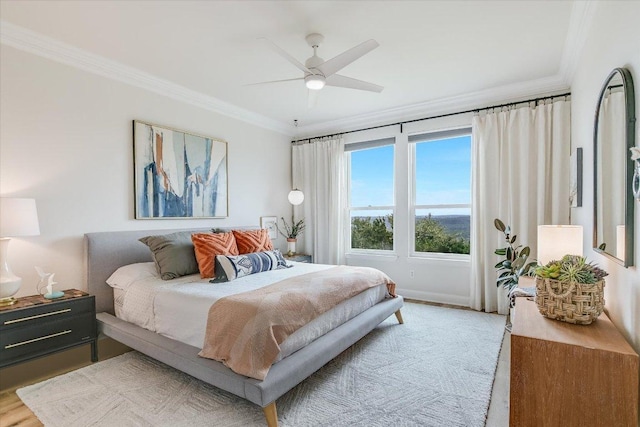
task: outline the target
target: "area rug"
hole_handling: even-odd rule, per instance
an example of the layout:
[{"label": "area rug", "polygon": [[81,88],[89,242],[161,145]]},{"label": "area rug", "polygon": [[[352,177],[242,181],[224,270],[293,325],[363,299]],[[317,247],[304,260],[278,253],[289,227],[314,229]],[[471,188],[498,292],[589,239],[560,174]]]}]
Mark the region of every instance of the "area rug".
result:
[{"label": "area rug", "polygon": [[[463,427],[484,426],[498,357],[505,326],[505,316],[412,303],[406,303],[403,309],[404,325],[398,325],[393,315],[368,335],[279,399],[276,403],[280,427],[329,426],[459,426]],[[261,408],[229,393],[220,390],[132,350],[132,352],[18,390],[17,394],[46,426],[226,426],[266,426]]]}]

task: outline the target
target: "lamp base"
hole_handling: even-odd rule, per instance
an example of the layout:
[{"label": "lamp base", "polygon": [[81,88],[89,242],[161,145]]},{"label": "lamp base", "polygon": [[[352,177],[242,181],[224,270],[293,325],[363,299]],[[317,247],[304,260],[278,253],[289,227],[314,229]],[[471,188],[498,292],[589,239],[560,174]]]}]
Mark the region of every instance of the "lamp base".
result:
[{"label": "lamp base", "polygon": [[5,298],[0,298],[0,306],[7,306],[15,304],[18,301],[13,297],[7,297]]},{"label": "lamp base", "polygon": [[44,296],[45,299],[56,299],[64,296],[64,292],[60,291],[56,291],[51,293],[46,293]]}]

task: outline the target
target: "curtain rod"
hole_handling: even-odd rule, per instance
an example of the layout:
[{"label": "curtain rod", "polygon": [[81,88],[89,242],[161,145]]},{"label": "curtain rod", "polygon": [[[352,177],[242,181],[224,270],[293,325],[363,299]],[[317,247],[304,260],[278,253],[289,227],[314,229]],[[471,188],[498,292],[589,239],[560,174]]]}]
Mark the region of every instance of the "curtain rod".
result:
[{"label": "curtain rod", "polygon": [[311,143],[312,140],[342,135],[369,130],[393,126],[400,126],[400,133],[404,132],[402,128],[404,124],[427,120],[434,119],[480,111],[508,107],[525,103],[538,102],[543,100],[571,96],[571,91],[556,95],[552,95],[514,102],[472,109],[458,112],[450,113],[416,119],[369,127],[319,136],[300,139],[291,141],[292,144],[303,142]]}]

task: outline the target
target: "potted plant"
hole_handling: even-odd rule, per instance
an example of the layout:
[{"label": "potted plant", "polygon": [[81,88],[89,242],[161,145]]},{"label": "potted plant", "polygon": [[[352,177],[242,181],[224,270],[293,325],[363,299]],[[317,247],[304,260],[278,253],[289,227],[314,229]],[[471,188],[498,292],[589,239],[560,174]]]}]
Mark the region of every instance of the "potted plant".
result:
[{"label": "potted plant", "polygon": [[592,263],[587,262],[585,257],[574,255],[566,255],[560,260],[553,260],[543,266],[539,266],[535,269],[536,283],[536,304],[541,314],[546,317],[571,323],[584,324],[589,324],[602,313],[604,306],[604,277],[609,274]]},{"label": "potted plant", "polygon": [[496,218],[494,221],[494,227],[504,234],[507,247],[496,249],[494,253],[505,258],[494,266],[498,271],[497,286],[501,285],[509,292],[518,285],[519,276],[531,275],[533,267],[537,265],[537,261],[527,262],[530,252],[529,246],[521,246],[523,245],[514,246],[517,236],[511,234],[510,226],[506,226],[501,220]]},{"label": "potted plant", "polygon": [[291,224],[288,224],[282,216],[281,219],[284,229],[284,231],[278,227],[278,230],[282,236],[286,238],[287,242],[287,254],[290,256],[294,255],[296,251],[296,244],[298,236],[304,232],[305,226],[304,219],[300,219],[296,223],[292,215]]}]

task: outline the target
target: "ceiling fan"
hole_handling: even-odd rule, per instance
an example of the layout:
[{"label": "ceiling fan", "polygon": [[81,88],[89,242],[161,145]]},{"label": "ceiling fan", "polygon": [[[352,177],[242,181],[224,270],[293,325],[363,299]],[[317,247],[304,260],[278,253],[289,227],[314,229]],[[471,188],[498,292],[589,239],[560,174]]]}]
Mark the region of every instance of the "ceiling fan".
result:
[{"label": "ceiling fan", "polygon": [[335,73],[379,46],[378,42],[372,39],[366,41],[326,61],[317,55],[317,49],[324,39],[324,35],[313,33],[306,36],[306,42],[313,48],[314,54],[303,64],[271,41],[264,38],[273,50],[299,69],[305,73],[303,77],[257,83],[254,84],[266,84],[300,80],[304,80],[306,86],[309,90],[309,107],[313,106],[315,102],[315,94],[326,85],[375,92],[380,93],[384,88],[378,85]]}]

